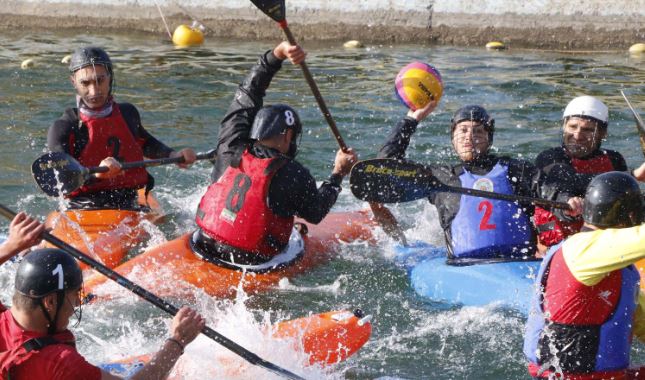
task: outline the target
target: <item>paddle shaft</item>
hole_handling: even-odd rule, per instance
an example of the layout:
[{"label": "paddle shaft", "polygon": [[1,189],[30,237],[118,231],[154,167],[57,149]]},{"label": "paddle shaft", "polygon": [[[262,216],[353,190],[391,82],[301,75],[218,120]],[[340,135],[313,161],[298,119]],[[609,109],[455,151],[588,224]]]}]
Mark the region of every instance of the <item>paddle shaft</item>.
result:
[{"label": "paddle shaft", "polygon": [[635,120],[637,130],[639,134],[642,153],[645,157],[645,124],[628,99],[623,91],[621,90],[622,95],[633,115]]},{"label": "paddle shaft", "polygon": [[[570,206],[566,203],[513,194],[505,194],[463,187],[446,185],[434,176],[431,169],[423,165],[409,161],[384,158],[359,161],[354,165],[350,174],[350,184],[353,194],[360,199],[370,202],[385,203],[392,203],[407,202],[427,197],[437,192],[450,192],[479,197],[509,201],[518,201],[530,203],[537,205],[568,210]],[[387,184],[393,181],[415,190],[411,193],[404,191],[393,192],[387,188]]]},{"label": "paddle shaft", "polygon": [[[127,289],[173,316],[175,316],[179,310],[178,308],[147,290],[129,280],[123,276],[107,267],[56,237],[45,231],[41,234],[43,239],[68,253],[80,261],[90,266],[121,286]],[[299,380],[303,378],[271,363],[263,359],[234,342],[207,326],[200,332],[246,360],[252,364],[261,366],[273,372],[286,378]],[[11,221],[17,214],[0,203],[0,213]]]},{"label": "paddle shaft", "polygon": [[[302,70],[304,76],[314,96],[323,115],[332,131],[335,138],[342,151],[347,152],[348,148],[344,141],[328,108],[307,65],[304,61],[299,64]],[[289,28],[286,20],[283,20],[278,23],[291,45],[297,45],[297,42],[294,37]]]},{"label": "paddle shaft", "polygon": [[[178,157],[172,157],[140,161],[121,163],[121,170],[126,170],[135,168],[159,166],[171,164],[182,163],[185,161],[183,155]],[[91,167],[87,168],[89,174],[97,173],[101,173],[109,171],[109,168],[104,166],[99,166],[97,167]],[[201,153],[196,155],[196,160],[212,159],[215,155],[215,150],[205,153]]]},{"label": "paddle shaft", "polygon": [[473,196],[494,199],[525,202],[531,203],[535,205],[568,210],[570,209],[569,203],[553,201],[544,199],[518,195],[512,194],[505,194],[480,190],[460,187],[445,185],[437,187],[437,191],[443,191],[463,194]]}]

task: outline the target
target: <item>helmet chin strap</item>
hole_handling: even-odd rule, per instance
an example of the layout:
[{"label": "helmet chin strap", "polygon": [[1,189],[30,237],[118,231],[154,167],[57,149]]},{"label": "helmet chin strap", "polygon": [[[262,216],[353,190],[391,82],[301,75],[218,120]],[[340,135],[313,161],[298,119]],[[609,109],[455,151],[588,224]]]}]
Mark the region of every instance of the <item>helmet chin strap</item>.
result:
[{"label": "helmet chin strap", "polygon": [[41,297],[39,304],[43,313],[49,324],[48,327],[48,335],[54,335],[57,331],[57,323],[59,312],[62,307],[64,299],[65,299],[65,295],[64,291],[57,291],[57,304],[55,313],[53,319],[50,315],[48,311],[47,312]]},{"label": "helmet chin strap", "polygon": [[290,158],[293,159],[297,156],[298,152],[298,147],[296,142],[295,141],[291,141],[289,147],[289,149],[286,155]]}]

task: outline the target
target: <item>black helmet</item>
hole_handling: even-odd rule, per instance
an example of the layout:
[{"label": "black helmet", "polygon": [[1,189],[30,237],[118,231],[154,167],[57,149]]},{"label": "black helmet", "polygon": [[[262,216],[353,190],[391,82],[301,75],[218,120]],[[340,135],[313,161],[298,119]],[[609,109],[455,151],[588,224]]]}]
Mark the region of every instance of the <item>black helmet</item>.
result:
[{"label": "black helmet", "polygon": [[77,48],[73,53],[70,60],[69,68],[70,72],[74,73],[78,70],[88,66],[101,65],[105,67],[110,76],[110,92],[111,92],[114,79],[112,62],[109,56],[102,48],[91,46],[87,47]]},{"label": "black helmet", "polygon": [[16,291],[30,298],[42,298],[54,292],[62,292],[69,290],[80,289],[83,280],[81,270],[75,259],[64,251],[57,249],[38,249],[31,252],[24,257],[17,270],[15,280],[15,287]]},{"label": "black helmet", "polygon": [[104,65],[111,74],[112,68],[112,63],[109,56],[102,48],[90,46],[88,47],[77,48],[73,53],[70,60],[69,69],[72,73],[84,67],[94,65]]},{"label": "black helmet", "polygon": [[591,182],[586,191],[584,202],[583,218],[585,222],[596,226],[608,228],[613,227],[629,227],[638,225],[643,222],[643,200],[638,183],[635,178],[628,174],[623,172],[608,172],[597,176]]},{"label": "black helmet", "polygon": [[281,104],[266,106],[259,110],[255,117],[250,133],[249,138],[257,140],[262,140],[285,133],[290,129],[294,131],[294,135],[291,141],[291,146],[288,154],[293,157],[297,149],[297,141],[302,132],[302,126],[297,112],[291,106]]},{"label": "black helmet", "polygon": [[485,108],[478,105],[467,105],[462,107],[456,111],[451,119],[451,135],[452,135],[457,124],[463,121],[473,121],[480,122],[488,132],[489,138],[489,142],[492,143],[493,139],[495,121],[490,117]]}]

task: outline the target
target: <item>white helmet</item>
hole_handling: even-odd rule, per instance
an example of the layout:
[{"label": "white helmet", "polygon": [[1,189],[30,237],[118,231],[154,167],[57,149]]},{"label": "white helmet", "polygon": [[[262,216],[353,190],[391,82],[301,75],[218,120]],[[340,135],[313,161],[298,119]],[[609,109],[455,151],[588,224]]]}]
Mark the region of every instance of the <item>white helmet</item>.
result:
[{"label": "white helmet", "polygon": [[601,122],[605,127],[608,122],[608,107],[601,101],[591,96],[581,96],[573,99],[566,107],[563,115],[563,119],[575,116],[588,118],[592,118]]}]

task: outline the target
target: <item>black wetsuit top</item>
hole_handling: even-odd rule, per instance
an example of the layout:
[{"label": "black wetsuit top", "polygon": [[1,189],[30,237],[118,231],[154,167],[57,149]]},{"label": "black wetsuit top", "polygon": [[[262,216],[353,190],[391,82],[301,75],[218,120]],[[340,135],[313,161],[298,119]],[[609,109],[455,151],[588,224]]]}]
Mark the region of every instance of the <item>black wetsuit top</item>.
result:
[{"label": "black wetsuit top", "polygon": [[[507,157],[498,157],[491,154],[487,154],[469,162],[462,162],[456,165],[430,165],[433,175],[446,185],[461,187],[461,182],[459,177],[465,169],[476,175],[487,175],[497,163],[501,161],[508,166],[509,181],[516,195],[535,197],[537,187],[540,182],[539,172],[532,163]],[[396,124],[378,154],[378,158],[392,158],[403,159],[412,135],[416,130],[418,123],[415,119],[405,117]],[[444,232],[447,242],[451,242],[451,225],[460,207],[461,194],[439,192],[431,195],[428,199],[437,208],[440,224]],[[534,206],[529,203],[519,203],[528,217],[532,217],[534,213]],[[446,244],[451,256],[450,244]]]},{"label": "black wetsuit top", "polygon": [[[220,178],[229,165],[237,165],[244,150],[248,148],[251,154],[260,158],[269,158],[283,156],[279,151],[252,142],[248,137],[255,116],[263,105],[263,99],[272,79],[282,66],[282,61],[276,58],[271,51],[266,51],[252,68],[235,93],[234,98],[221,124],[218,137],[217,154],[217,161],[212,173],[213,182]],[[342,176],[332,175],[317,189],[315,179],[305,167],[295,160],[290,159],[286,164],[276,171],[269,187],[268,206],[277,215],[283,217],[297,216],[315,224],[320,222],[328,213],[334,204],[341,189]]]},{"label": "black wetsuit top", "polygon": [[[59,119],[55,121],[48,131],[47,141],[48,149],[52,152],[63,152],[78,158],[89,139],[89,133],[87,127],[79,120],[77,108],[67,108]],[[132,189],[115,189],[80,195],[70,199],[70,208],[115,208],[124,209],[137,208],[137,191]],[[139,113],[135,106],[129,103],[118,103],[121,112],[132,135],[139,141],[144,141],[142,148],[145,157],[154,159],[168,157],[173,150],[149,134],[142,125]],[[151,183],[147,186],[151,188],[153,179],[149,176]],[[74,147],[69,147],[72,140]]]},{"label": "black wetsuit top", "polygon": [[[544,180],[541,186],[540,197],[554,201],[565,202],[572,197],[584,197],[587,187],[593,178],[600,173],[590,174],[577,173],[574,168],[571,157],[567,153],[564,147],[556,147],[544,151],[537,156],[535,160],[535,164]],[[625,160],[621,154],[613,150],[597,149],[589,155],[580,160],[595,160],[604,155],[608,157],[615,171],[628,171]],[[572,221],[576,219],[564,214],[564,210],[554,209],[553,208],[552,212],[559,220]]]}]

